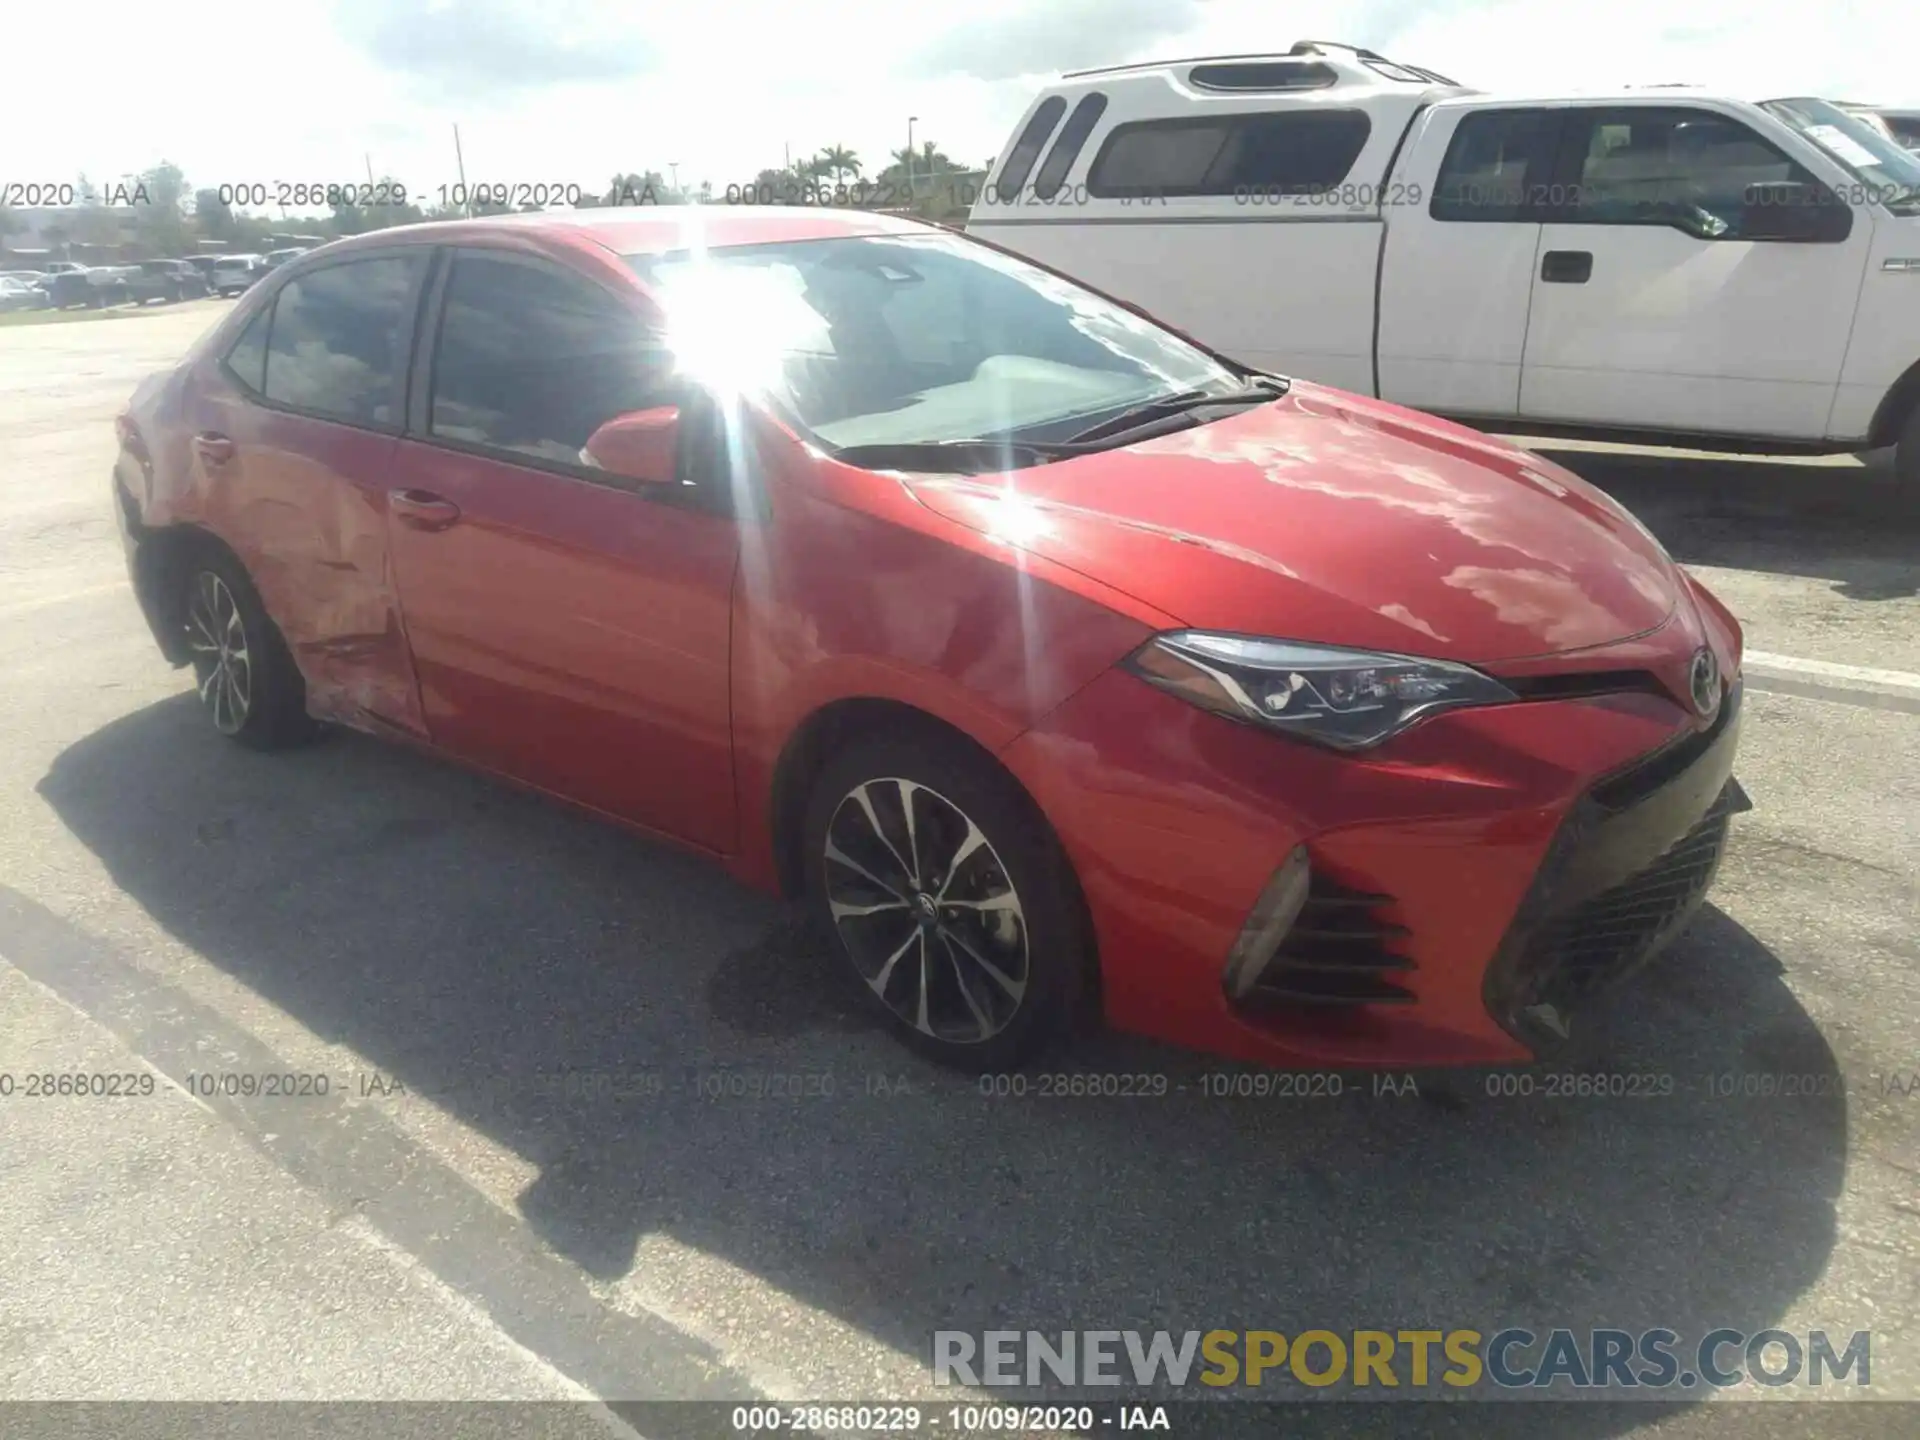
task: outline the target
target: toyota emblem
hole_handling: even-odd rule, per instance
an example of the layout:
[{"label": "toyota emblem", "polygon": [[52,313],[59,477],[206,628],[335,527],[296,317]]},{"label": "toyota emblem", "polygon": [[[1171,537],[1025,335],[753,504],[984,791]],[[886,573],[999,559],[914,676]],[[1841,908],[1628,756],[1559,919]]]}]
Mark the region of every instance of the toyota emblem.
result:
[{"label": "toyota emblem", "polygon": [[1704,717],[1713,714],[1720,700],[1720,684],[1717,660],[1711,650],[1703,647],[1695,653],[1691,663],[1689,680],[1692,700],[1698,713]]}]

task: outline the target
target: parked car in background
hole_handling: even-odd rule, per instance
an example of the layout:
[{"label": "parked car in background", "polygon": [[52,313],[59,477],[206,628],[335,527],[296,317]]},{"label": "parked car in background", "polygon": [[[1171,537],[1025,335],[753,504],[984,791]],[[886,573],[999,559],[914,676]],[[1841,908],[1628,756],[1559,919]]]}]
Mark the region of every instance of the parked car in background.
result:
[{"label": "parked car in background", "polygon": [[45,291],[37,284],[14,278],[9,275],[0,274],[0,311],[12,311],[45,308],[51,303]]},{"label": "parked car in background", "polygon": [[63,309],[85,306],[99,307],[107,303],[107,290],[103,284],[94,284],[85,268],[70,268],[51,273],[41,284],[53,308]]},{"label": "parked car in background", "polygon": [[150,301],[175,302],[183,299],[203,297],[209,293],[208,283],[199,270],[185,261],[176,259],[160,259],[140,262],[126,279],[126,292],[129,299],[142,306]]},{"label": "parked car in background", "polygon": [[210,729],[259,749],[299,743],[324,719],[433,748],[721,860],[746,881],[807,900],[843,981],[904,1041],[937,1060],[988,1072],[1018,1063],[1083,1016],[1246,1060],[1287,1066],[1501,1064],[1558,1052],[1586,1006],[1681,930],[1702,902],[1744,795],[1732,777],[1741,713],[1741,628],[1618,503],[1565,469],[1502,441],[1387,403],[1255,372],[1055,273],[936,226],[852,211],[646,207],[418,225],[351,237],[276,271],[119,415],[112,492],[135,592],[164,655],[192,671]]},{"label": "parked car in background", "polygon": [[212,286],[220,296],[240,295],[268,271],[263,257],[257,254],[221,255],[216,259],[212,268]]},{"label": "parked car in background", "polygon": [[216,288],[214,284],[214,270],[219,260],[228,257],[219,253],[192,255],[185,257],[185,262],[199,271],[206,282],[210,292]]},{"label": "parked car in background", "polygon": [[308,252],[311,247],[301,246],[272,250],[265,255],[265,267],[269,270],[277,268],[288,261]]},{"label": "parked car in background", "polygon": [[37,288],[43,288],[48,276],[47,272],[39,270],[13,270],[11,271],[0,271],[0,278],[9,278]]},{"label": "parked car in background", "polygon": [[1352,47],[1305,41],[1283,55],[1142,64],[1072,74],[1045,88],[1011,134],[966,229],[1126,299],[1243,362],[1504,430],[1791,453],[1840,453],[1897,445],[1901,494],[1920,506],[1920,160],[1835,104],[1812,98],[1748,99],[1691,88],[1574,95],[1490,96]]}]

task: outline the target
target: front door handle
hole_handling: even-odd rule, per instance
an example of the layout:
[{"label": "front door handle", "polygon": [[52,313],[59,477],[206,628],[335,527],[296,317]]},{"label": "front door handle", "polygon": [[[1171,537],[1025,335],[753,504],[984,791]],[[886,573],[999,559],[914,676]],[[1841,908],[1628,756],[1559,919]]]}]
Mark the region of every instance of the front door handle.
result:
[{"label": "front door handle", "polygon": [[193,448],[204,462],[214,465],[224,464],[233,459],[236,452],[235,444],[228,436],[215,432],[202,432],[195,435],[192,440]]},{"label": "front door handle", "polygon": [[1546,283],[1565,283],[1582,284],[1590,280],[1593,264],[1592,252],[1576,251],[1551,251],[1544,254],[1539,277]]},{"label": "front door handle", "polygon": [[395,518],[413,528],[429,531],[445,530],[457,522],[461,514],[459,507],[451,501],[427,491],[412,489],[402,489],[389,492],[390,505]]}]

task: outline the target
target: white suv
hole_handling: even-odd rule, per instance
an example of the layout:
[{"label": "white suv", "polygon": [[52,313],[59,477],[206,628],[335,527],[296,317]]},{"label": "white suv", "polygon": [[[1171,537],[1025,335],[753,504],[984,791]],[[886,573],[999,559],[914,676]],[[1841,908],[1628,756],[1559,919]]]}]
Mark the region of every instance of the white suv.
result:
[{"label": "white suv", "polygon": [[211,286],[220,296],[232,296],[242,293],[267,271],[264,258],[256,254],[223,255],[214,261],[211,272]]}]

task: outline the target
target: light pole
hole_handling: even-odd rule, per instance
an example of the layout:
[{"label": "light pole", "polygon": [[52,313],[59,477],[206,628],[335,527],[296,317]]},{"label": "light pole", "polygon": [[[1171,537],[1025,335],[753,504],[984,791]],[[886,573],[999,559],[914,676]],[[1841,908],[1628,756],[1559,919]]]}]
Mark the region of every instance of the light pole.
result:
[{"label": "light pole", "polygon": [[677,176],[677,162],[669,162],[673,189],[675,197],[675,203],[679,203],[683,198],[680,193]]},{"label": "light pole", "polygon": [[914,149],[914,127],[918,116],[909,116],[907,134],[906,167],[909,209],[913,206],[916,197],[915,188]]}]

